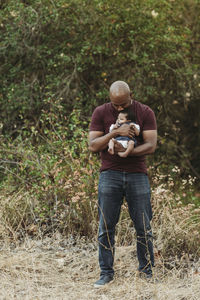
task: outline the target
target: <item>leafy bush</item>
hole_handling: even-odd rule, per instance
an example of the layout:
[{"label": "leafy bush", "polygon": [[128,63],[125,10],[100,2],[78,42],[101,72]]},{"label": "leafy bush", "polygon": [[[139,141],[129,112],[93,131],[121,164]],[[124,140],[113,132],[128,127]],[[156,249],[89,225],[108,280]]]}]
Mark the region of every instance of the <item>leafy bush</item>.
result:
[{"label": "leafy bush", "polygon": [[[87,132],[80,130],[80,111],[74,110],[69,117],[70,123],[67,127],[73,131],[73,138],[67,139],[70,132],[54,126],[48,115],[46,119],[50,126],[45,132],[44,143],[40,143],[34,147],[18,139],[18,144],[10,144],[10,148],[5,148],[1,155],[9,153],[9,161],[5,161],[4,166],[6,178],[1,186],[2,195],[0,200],[1,204],[0,217],[1,217],[0,238],[8,237],[16,242],[28,234],[39,237],[59,231],[64,235],[83,236],[93,239],[97,236],[98,224],[98,215],[97,193],[99,166],[99,156],[88,154],[87,143]],[[168,176],[152,168],[149,171],[152,183],[152,202],[154,214],[153,227],[155,238],[155,252],[165,258],[174,255],[180,256],[186,252],[196,255],[200,254],[198,239],[200,222],[199,215],[199,206],[198,195],[194,195],[194,187],[195,179],[190,177],[181,181],[176,180],[180,171],[176,166]],[[116,241],[118,245],[132,244],[135,239],[135,231],[128,213],[127,205],[124,203],[116,234]],[[52,114],[51,120],[55,119]]]},{"label": "leafy bush", "polygon": [[[36,133],[33,127],[26,140],[20,136],[9,146],[2,143],[1,155],[4,173],[4,180],[1,185],[4,196],[2,198],[2,215],[5,215],[6,221],[13,232],[18,231],[18,226],[21,233],[26,232],[31,224],[37,225],[39,230],[44,233],[51,232],[57,228],[62,232],[72,233],[86,235],[90,235],[92,223],[89,219],[95,215],[94,208],[96,205],[96,177],[99,163],[88,153],[87,140],[87,131],[84,132],[80,126],[80,111],[74,110],[69,117],[69,121],[65,128],[56,125],[56,115],[43,115],[42,124],[46,122],[45,131],[44,142],[34,146],[29,144],[31,135],[33,140]],[[2,160],[5,155],[9,160]]]},{"label": "leafy bush", "polygon": [[200,5],[198,0],[185,0],[169,1],[165,0],[97,1],[64,0],[54,1],[39,0],[35,1],[20,1],[8,0],[1,3],[1,34],[2,38],[0,51],[1,57],[1,109],[0,114],[3,127],[3,133],[14,138],[18,136],[23,128],[34,128],[39,131],[42,112],[45,108],[47,114],[51,113],[45,101],[50,97],[61,102],[66,117],[75,109],[81,109],[82,116],[88,120],[94,107],[108,100],[108,87],[115,79],[122,79],[129,83],[135,98],[151,106],[156,113],[159,132],[159,147],[154,161],[162,164],[163,168],[166,172],[176,163],[178,157],[182,175],[189,173],[199,177],[200,164],[199,159],[199,86],[199,23]]},{"label": "leafy bush", "polygon": [[[200,165],[198,153],[200,149],[199,126],[199,38],[199,19],[200,9],[198,0],[179,0],[175,1],[159,0],[108,0],[89,1],[71,0],[49,1],[45,0],[27,1],[1,0],[0,23],[1,37],[0,52],[1,58],[0,77],[2,83],[0,87],[0,138],[1,144],[0,149],[1,223],[0,236],[8,235],[17,239],[28,233],[36,236],[50,233],[57,229],[64,234],[84,235],[94,238],[97,230],[97,206],[96,197],[99,163],[98,155],[92,155],[88,152],[87,137],[88,127],[92,111],[94,107],[108,100],[108,90],[111,83],[119,79],[127,81],[132,89],[134,98],[152,107],[157,115],[159,137],[158,148],[154,157],[149,158],[149,172],[153,188],[154,224],[157,246],[164,256],[187,251],[199,254],[198,237],[196,231],[192,237],[190,233],[193,228],[199,229],[199,196],[193,190],[198,184]],[[132,242],[134,233],[125,205],[117,231],[118,244]],[[182,179],[192,183],[186,186]],[[193,183],[193,175],[197,178]]]}]

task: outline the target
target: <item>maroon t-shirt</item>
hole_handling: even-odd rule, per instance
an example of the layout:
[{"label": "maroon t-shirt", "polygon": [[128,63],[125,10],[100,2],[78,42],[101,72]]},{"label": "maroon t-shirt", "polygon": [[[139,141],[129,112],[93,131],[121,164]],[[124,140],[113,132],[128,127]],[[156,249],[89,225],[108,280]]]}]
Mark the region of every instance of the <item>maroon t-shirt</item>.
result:
[{"label": "maroon t-shirt", "polygon": [[[139,156],[129,156],[125,158],[120,157],[116,154],[112,155],[108,152],[108,147],[106,149],[100,152],[101,156],[101,162],[102,162],[100,171],[107,170],[114,170],[130,172],[139,173],[147,173],[147,169],[145,161],[145,155]],[[118,111],[114,108],[110,102],[97,107],[92,114],[92,118],[90,126],[90,131],[100,131],[106,134],[109,132],[110,125],[116,122],[118,115]],[[154,113],[148,106],[134,100],[130,107],[134,114],[136,118],[136,122],[135,123],[140,125],[140,135],[137,137],[138,145],[142,144],[143,142],[142,132],[148,130],[156,130],[156,119]]]}]

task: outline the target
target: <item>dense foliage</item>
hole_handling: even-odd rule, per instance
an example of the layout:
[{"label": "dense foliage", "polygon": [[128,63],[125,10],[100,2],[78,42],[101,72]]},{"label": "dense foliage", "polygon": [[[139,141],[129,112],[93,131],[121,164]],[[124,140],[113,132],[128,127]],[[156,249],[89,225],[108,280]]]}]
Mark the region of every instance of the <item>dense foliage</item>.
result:
[{"label": "dense foliage", "polygon": [[[124,80],[130,85],[134,98],[152,107],[157,116],[159,138],[157,151],[149,161],[151,166],[149,170],[150,178],[160,173],[160,179],[173,189],[181,202],[186,205],[191,201],[197,210],[199,206],[199,194],[191,191],[191,175],[197,178],[192,184],[197,186],[200,170],[199,154],[200,150],[200,102],[200,74],[199,70],[200,56],[200,0],[93,0],[29,0],[1,0],[0,5],[0,31],[1,35],[0,46],[0,142],[0,181],[3,197],[1,201],[2,210],[0,214],[9,233],[18,232],[23,229],[33,231],[34,226],[45,231],[57,228],[61,231],[75,231],[85,235],[92,233],[96,223],[96,193],[99,162],[98,157],[87,153],[87,135],[90,118],[94,107],[108,100],[108,90],[111,83],[116,80]],[[190,187],[178,191],[182,182],[181,177]],[[199,222],[195,214],[190,222],[195,226]],[[186,236],[182,241],[187,242]]]},{"label": "dense foliage", "polygon": [[[24,1],[4,0],[1,4],[1,70],[1,107],[0,111],[2,131],[5,135],[14,138],[21,134],[27,135],[32,131],[44,132],[45,126],[41,122],[41,116],[44,112],[48,115],[52,111],[48,100],[59,101],[64,115],[68,117],[71,111],[75,108],[82,109],[81,120],[89,120],[92,111],[95,106],[108,100],[107,90],[112,82],[117,79],[126,80],[129,84],[136,99],[148,104],[154,109],[158,119],[159,139],[159,146],[156,157],[158,162],[169,171],[175,163],[180,165],[184,174],[186,168],[197,177],[200,169],[199,153],[200,149],[199,116],[200,76],[199,72],[200,52],[199,42],[200,38],[200,0],[147,0],[116,1],[100,0],[93,1],[81,0],[61,0],[57,1],[37,0]],[[58,116],[57,122],[66,122]]]}]

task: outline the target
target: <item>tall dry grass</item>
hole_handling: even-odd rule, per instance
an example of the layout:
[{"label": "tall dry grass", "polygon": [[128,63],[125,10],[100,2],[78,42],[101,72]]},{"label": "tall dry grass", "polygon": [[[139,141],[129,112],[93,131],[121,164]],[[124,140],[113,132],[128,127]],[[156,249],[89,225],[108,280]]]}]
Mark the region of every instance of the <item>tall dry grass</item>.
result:
[{"label": "tall dry grass", "polygon": [[[0,231],[1,240],[5,239],[17,242],[18,240],[22,240],[27,235],[37,238],[47,235],[51,235],[56,231],[60,231],[65,236],[69,235],[78,236],[85,236],[91,240],[96,236],[98,227],[97,204],[97,179],[95,179],[95,185],[89,190],[89,186],[93,181],[86,181],[86,177],[81,176],[86,170],[82,168],[73,175],[69,176],[63,187],[69,191],[71,202],[65,203],[54,211],[52,215],[50,210],[46,222],[43,214],[41,218],[38,209],[39,201],[33,197],[35,196],[26,190],[22,189],[15,193],[2,193],[0,197],[0,216],[1,220]],[[171,256],[176,256],[180,257],[190,255],[197,258],[200,254],[200,242],[199,238],[200,226],[200,208],[190,203],[186,205],[181,202],[179,194],[173,192],[165,185],[161,183],[153,186],[152,195],[152,203],[154,215],[152,224],[154,235],[154,239],[155,251],[165,259]],[[123,203],[120,220],[117,226],[116,237],[116,244],[126,246],[131,244],[135,238],[135,230],[128,214],[127,204]],[[40,206],[40,214],[44,207]],[[75,176],[73,181],[72,176]]]},{"label": "tall dry grass", "polygon": [[[98,227],[97,206],[97,187],[98,177],[92,178],[92,170],[82,166],[79,160],[73,160],[75,173],[68,174],[68,177],[59,182],[60,186],[56,191],[64,190],[68,197],[66,202],[62,203],[57,193],[57,203],[45,202],[47,199],[45,194],[40,203],[38,196],[22,186],[15,192],[7,186],[1,190],[0,201],[0,272],[1,276],[0,289],[0,299],[26,299],[30,300],[41,299],[67,299],[130,300],[158,300],[196,300],[200,298],[199,286],[200,282],[200,244],[199,240],[200,224],[200,210],[197,205],[191,203],[187,204],[182,201],[180,194],[170,189],[170,184],[165,184],[155,178],[155,182],[152,183],[152,203],[154,214],[152,225],[154,234],[155,262],[154,275],[152,282],[146,282],[137,276],[137,266],[135,238],[135,230],[128,214],[127,205],[123,204],[120,220],[117,226],[116,237],[115,280],[101,291],[93,289],[93,283],[99,276],[97,245],[97,231]],[[49,203],[49,207],[43,204]],[[181,194],[185,191],[181,189]]]}]

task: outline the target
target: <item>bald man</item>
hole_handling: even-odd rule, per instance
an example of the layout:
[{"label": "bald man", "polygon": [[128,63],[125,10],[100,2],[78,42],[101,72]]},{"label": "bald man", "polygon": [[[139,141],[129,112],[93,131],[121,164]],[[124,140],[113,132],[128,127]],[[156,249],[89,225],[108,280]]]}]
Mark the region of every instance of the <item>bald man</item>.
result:
[{"label": "bald man", "polygon": [[[95,282],[94,287],[101,287],[113,280],[114,274],[113,264],[114,262],[115,227],[119,219],[121,207],[124,197],[127,202],[130,216],[133,222],[137,236],[137,254],[139,265],[138,269],[139,273],[147,278],[152,278],[152,268],[154,264],[152,233],[150,222],[152,218],[152,212],[150,198],[150,188],[145,160],[145,156],[154,152],[156,148],[157,140],[157,132],[156,121],[154,113],[148,106],[132,99],[130,89],[127,83],[123,81],[116,81],[110,87],[109,95],[110,102],[97,107],[93,112],[90,126],[89,139],[89,149],[93,152],[100,152],[101,160],[101,164],[98,193],[99,221],[99,232],[98,236],[99,246],[99,251],[100,279]],[[131,139],[135,134],[135,127],[125,124],[109,132],[110,125],[115,123],[119,113],[125,108],[129,108],[135,116],[136,122],[140,127],[140,134],[137,138],[137,145],[127,157],[120,157],[117,153],[126,150],[115,140],[115,154],[111,155],[108,151],[108,145],[109,141],[117,136],[129,136]]]}]

